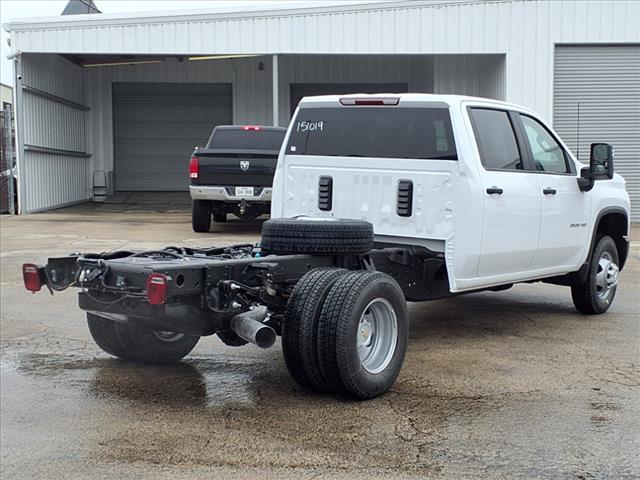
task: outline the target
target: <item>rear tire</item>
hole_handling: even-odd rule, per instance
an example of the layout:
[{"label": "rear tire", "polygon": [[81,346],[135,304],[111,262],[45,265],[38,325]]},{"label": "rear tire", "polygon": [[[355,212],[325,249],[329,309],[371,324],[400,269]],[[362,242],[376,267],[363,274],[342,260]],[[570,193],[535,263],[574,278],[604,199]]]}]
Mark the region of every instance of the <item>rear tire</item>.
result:
[{"label": "rear tire", "polygon": [[324,301],[330,289],[338,279],[348,273],[346,269],[330,268],[319,268],[306,273],[298,282],[292,292],[287,305],[283,321],[282,336],[282,344],[284,360],[288,370],[296,382],[305,388],[320,392],[332,391],[331,386],[324,381],[319,363],[317,349],[317,324]]},{"label": "rear tire", "polygon": [[324,303],[318,322],[318,359],[325,382],[337,390],[357,399],[369,399],[385,393],[395,381],[404,361],[408,339],[408,312],[403,292],[395,280],[382,272],[359,271],[350,273],[338,279],[333,285]]},{"label": "rear tire", "polygon": [[603,236],[598,239],[592,254],[588,275],[585,282],[571,286],[571,294],[575,308],[582,313],[592,315],[606,313],[614,299],[617,288],[619,269],[619,259],[617,250],[614,240],[608,236]]},{"label": "rear tire", "polygon": [[205,200],[192,200],[192,227],[194,232],[203,233],[209,232],[211,224],[211,215],[209,202]]},{"label": "rear tire", "polygon": [[147,327],[129,322],[120,322],[88,313],[87,320],[90,332],[97,345],[105,352],[124,360],[135,361],[153,364],[168,364],[177,362],[191,352],[201,337],[173,332],[157,331]]},{"label": "rear tire", "polygon": [[214,212],[213,215],[213,221],[219,223],[228,221],[227,220],[227,214],[225,213],[218,213]]}]

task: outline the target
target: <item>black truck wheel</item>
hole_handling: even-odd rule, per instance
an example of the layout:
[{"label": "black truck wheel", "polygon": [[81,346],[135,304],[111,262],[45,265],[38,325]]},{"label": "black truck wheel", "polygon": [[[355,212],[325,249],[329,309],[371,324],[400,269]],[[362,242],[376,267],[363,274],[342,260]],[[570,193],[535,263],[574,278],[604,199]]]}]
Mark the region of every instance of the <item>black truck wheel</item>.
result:
[{"label": "black truck wheel", "polygon": [[598,239],[593,252],[587,277],[586,282],[570,286],[573,303],[577,310],[584,314],[602,314],[608,310],[615,296],[618,282],[619,268],[619,259],[617,249],[614,240],[608,236],[603,236]]},{"label": "black truck wheel", "polygon": [[154,364],[168,364],[177,362],[192,351],[200,337],[192,335],[156,330],[130,322],[120,322],[87,313],[87,319],[90,332],[97,345],[106,352],[123,360],[136,361]]},{"label": "black truck wheel", "polygon": [[336,220],[301,218],[293,218],[291,219],[273,219],[263,222],[261,248],[269,253],[284,255],[289,254],[310,254],[325,255],[348,254],[363,254],[373,249],[373,227],[371,223],[359,220]]},{"label": "black truck wheel", "polygon": [[331,288],[324,303],[318,322],[318,359],[325,382],[337,390],[357,399],[369,399],[385,393],[395,381],[403,363],[407,347],[409,322],[405,298],[401,289],[394,279],[381,272],[358,271],[350,273],[338,279]]},{"label": "black truck wheel", "polygon": [[204,233],[209,232],[211,224],[211,215],[209,202],[205,200],[192,200],[192,227],[194,232]]},{"label": "black truck wheel", "polygon": [[227,214],[223,212],[214,212],[213,214],[213,218],[214,222],[226,222],[227,220]]},{"label": "black truck wheel", "polygon": [[317,351],[317,324],[324,301],[330,289],[338,279],[348,273],[346,269],[330,268],[319,268],[306,273],[298,282],[292,292],[287,305],[283,321],[282,336],[282,346],[285,363],[290,373],[296,382],[306,388],[321,392],[332,391],[331,387],[324,380],[320,368]]}]

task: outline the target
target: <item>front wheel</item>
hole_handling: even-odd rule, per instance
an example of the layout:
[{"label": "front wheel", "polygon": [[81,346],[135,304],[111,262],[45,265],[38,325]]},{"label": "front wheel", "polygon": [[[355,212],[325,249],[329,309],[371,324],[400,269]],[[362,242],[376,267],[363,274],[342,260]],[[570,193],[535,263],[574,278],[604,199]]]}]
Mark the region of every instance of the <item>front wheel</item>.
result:
[{"label": "front wheel", "polygon": [[590,263],[589,271],[585,282],[571,286],[572,301],[577,310],[585,314],[602,314],[608,310],[616,294],[619,274],[619,258],[615,243],[610,236],[602,236],[598,240],[594,249]]},{"label": "front wheel", "polygon": [[201,337],[192,335],[154,329],[130,322],[121,322],[88,313],[87,320],[90,332],[97,345],[105,352],[124,360],[135,361],[153,364],[168,364],[177,362],[191,352]]}]

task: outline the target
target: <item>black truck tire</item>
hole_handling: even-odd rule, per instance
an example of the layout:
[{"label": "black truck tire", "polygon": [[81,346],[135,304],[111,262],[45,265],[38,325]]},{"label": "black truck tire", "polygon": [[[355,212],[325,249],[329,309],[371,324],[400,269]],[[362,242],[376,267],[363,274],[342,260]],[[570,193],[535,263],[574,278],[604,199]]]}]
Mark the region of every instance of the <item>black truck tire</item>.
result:
[{"label": "black truck tire", "polygon": [[214,212],[213,215],[213,220],[218,223],[221,222],[226,222],[227,220],[227,214],[223,212]]},{"label": "black truck tire", "polygon": [[617,285],[619,269],[619,257],[614,240],[608,236],[603,236],[597,239],[590,262],[589,270],[585,282],[571,286],[571,293],[574,306],[580,313],[593,315],[605,313],[609,308],[615,296]]},{"label": "black truck tire", "polygon": [[305,388],[320,392],[328,392],[332,390],[329,384],[324,381],[319,363],[317,351],[317,324],[324,301],[330,289],[338,279],[348,273],[346,269],[332,268],[317,268],[305,274],[298,282],[290,295],[284,315],[282,331],[282,344],[284,360],[289,372],[297,383]]},{"label": "black truck tire", "polygon": [[209,232],[211,224],[211,214],[209,202],[205,200],[192,200],[192,227],[194,232],[204,233]]},{"label": "black truck tire", "polygon": [[119,322],[88,313],[87,320],[90,332],[97,345],[105,352],[124,360],[135,361],[153,364],[169,364],[177,362],[191,352],[196,345],[200,337],[172,332],[156,331],[148,327],[130,322]]},{"label": "black truck tire", "polygon": [[353,398],[363,400],[378,396],[386,392],[396,380],[402,366],[407,348],[409,324],[406,302],[401,288],[393,278],[381,272],[356,271],[339,278],[333,285],[324,303],[318,322],[318,356],[320,366],[325,382],[337,390]]},{"label": "black truck tire", "polygon": [[261,247],[268,253],[281,255],[296,254],[336,255],[345,254],[365,254],[373,248],[373,227],[371,223],[359,220],[342,220],[302,219],[291,218],[293,219],[272,219],[265,222],[262,227],[262,236]]}]

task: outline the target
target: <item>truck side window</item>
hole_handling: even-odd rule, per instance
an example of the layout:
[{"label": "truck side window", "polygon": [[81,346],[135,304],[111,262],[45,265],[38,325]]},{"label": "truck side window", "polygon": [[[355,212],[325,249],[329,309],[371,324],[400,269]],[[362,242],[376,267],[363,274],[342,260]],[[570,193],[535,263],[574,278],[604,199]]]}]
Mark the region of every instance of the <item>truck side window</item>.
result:
[{"label": "truck side window", "polygon": [[536,120],[530,117],[521,114],[520,116],[531,151],[536,171],[540,171],[554,173],[570,173],[564,152],[562,148],[547,130],[547,129]]},{"label": "truck side window", "polygon": [[470,113],[473,127],[482,163],[485,168],[493,170],[523,170],[522,158],[519,151],[512,125],[507,112],[493,109],[477,108],[471,108]]}]

